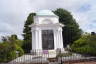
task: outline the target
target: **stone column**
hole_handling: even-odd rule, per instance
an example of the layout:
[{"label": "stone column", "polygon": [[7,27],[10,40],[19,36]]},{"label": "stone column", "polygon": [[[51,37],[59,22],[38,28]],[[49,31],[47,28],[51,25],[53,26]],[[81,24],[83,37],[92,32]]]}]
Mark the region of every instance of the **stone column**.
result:
[{"label": "stone column", "polygon": [[41,37],[41,31],[42,30],[38,29],[36,31],[36,40],[35,38],[36,42],[35,41],[36,45],[36,53],[37,55],[40,54],[38,55],[42,54],[42,44],[41,40],[42,42]]},{"label": "stone column", "polygon": [[63,43],[62,32],[62,28],[58,28],[60,29],[56,30],[56,35],[55,33],[56,37],[56,47],[59,48],[63,48]]},{"label": "stone column", "polygon": [[57,35],[58,44],[58,48],[60,48],[60,34],[58,29],[57,33],[58,37]]},{"label": "stone column", "polygon": [[62,33],[62,29],[61,27],[59,31],[60,43],[61,53],[65,53],[65,49],[63,47],[63,37]]},{"label": "stone column", "polygon": [[33,53],[36,48],[35,37],[35,30],[33,29],[31,30],[32,34],[32,46],[31,53]]},{"label": "stone column", "polygon": [[42,33],[40,32],[42,32],[39,28],[38,33],[38,49],[42,50]]},{"label": "stone column", "polygon": [[63,42],[62,31],[62,27],[59,31],[60,43],[60,47],[63,48]]},{"label": "stone column", "polygon": [[58,37],[57,33],[59,33],[57,31],[59,30],[55,29],[54,30],[54,49],[57,49],[58,47],[58,38],[56,37]]},{"label": "stone column", "polygon": [[41,30],[38,28],[34,28],[31,30],[32,34],[32,50],[31,51],[32,53],[37,51],[38,53],[40,49],[41,51],[42,49],[42,44],[41,40],[42,42],[41,37]]},{"label": "stone column", "polygon": [[60,37],[59,30],[58,29],[54,29],[54,45],[55,49],[60,48]]},{"label": "stone column", "polygon": [[41,30],[40,29],[36,29],[35,34],[35,36],[36,40],[35,38],[36,48],[37,50],[41,50],[42,48],[41,35]]},{"label": "stone column", "polygon": [[38,44],[39,40],[39,36],[38,38],[39,34],[39,30],[37,29],[36,28],[35,35],[35,39],[36,43],[35,41],[36,45],[36,50],[39,49],[39,42]]}]

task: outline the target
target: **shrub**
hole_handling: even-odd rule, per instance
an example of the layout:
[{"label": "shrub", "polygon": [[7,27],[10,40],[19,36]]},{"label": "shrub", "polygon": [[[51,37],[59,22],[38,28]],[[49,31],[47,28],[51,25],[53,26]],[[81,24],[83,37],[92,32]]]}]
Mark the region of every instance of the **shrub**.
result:
[{"label": "shrub", "polygon": [[24,53],[23,49],[19,46],[17,44],[16,46],[16,51],[20,52],[19,53],[19,56],[22,56]]},{"label": "shrub", "polygon": [[96,56],[96,50],[95,52],[96,48],[96,35],[83,35],[80,39],[74,42],[71,47],[72,51],[83,54],[94,55]]},{"label": "shrub", "polygon": [[63,57],[72,56],[72,53],[70,52],[66,53],[60,53],[56,56],[59,57]]},{"label": "shrub", "polygon": [[[1,44],[0,45],[0,62],[7,62],[13,59],[16,58],[16,53],[13,51],[15,51],[13,47],[11,47],[13,46],[8,43],[3,43]],[[13,58],[13,57],[14,57],[15,58]]]},{"label": "shrub", "polygon": [[10,61],[16,58],[17,56],[16,51],[12,51],[8,53],[7,56],[7,61]]},{"label": "shrub", "polygon": [[[21,56],[25,53],[24,52],[21,47],[16,44],[12,45],[14,44],[8,43],[1,43],[0,46],[0,62],[7,62],[12,60],[16,58],[17,56]],[[17,55],[16,51],[17,51],[20,53]]]}]

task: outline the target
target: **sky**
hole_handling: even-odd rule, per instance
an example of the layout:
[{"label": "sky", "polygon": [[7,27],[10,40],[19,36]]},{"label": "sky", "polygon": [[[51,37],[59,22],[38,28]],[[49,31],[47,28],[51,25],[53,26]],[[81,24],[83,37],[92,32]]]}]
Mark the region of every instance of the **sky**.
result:
[{"label": "sky", "polygon": [[44,9],[52,10],[56,10],[58,8],[63,8],[69,11],[73,16],[79,24],[81,29],[85,32],[92,32],[92,31],[96,32],[96,0],[0,0],[0,36],[4,36],[13,34],[17,34],[20,39],[22,39],[22,36],[21,36],[24,26],[24,22],[26,21],[27,17],[30,14],[28,13],[35,12],[41,10],[46,10]]}]

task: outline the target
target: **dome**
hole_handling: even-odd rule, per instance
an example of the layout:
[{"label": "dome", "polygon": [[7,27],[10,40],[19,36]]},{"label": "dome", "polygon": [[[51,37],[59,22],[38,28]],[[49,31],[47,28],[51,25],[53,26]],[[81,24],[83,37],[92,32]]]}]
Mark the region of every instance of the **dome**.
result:
[{"label": "dome", "polygon": [[53,16],[57,16],[50,10],[40,10],[42,11],[38,11],[37,14],[38,15],[42,15],[40,16],[45,15],[51,16],[49,15]]}]

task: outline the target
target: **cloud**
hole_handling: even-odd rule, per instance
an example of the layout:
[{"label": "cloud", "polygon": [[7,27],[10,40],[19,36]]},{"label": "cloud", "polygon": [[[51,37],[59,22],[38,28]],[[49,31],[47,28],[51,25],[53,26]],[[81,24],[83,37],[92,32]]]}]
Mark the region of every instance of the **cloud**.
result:
[{"label": "cloud", "polygon": [[[74,15],[80,25],[80,26],[83,30],[87,32],[91,32],[93,31],[96,32],[96,11],[95,11],[96,10],[96,6],[94,2],[96,2],[95,0],[91,0],[87,2],[88,3],[83,5],[84,8],[82,8],[82,5],[81,8],[75,12],[74,12]],[[81,9],[81,10],[80,9]],[[82,10],[83,9],[83,10]]]},{"label": "cloud", "polygon": [[81,28],[85,31],[89,32],[94,31],[96,31],[95,28],[96,28],[95,24],[96,24],[95,22],[96,18],[96,7],[95,3],[96,1],[94,0],[82,0],[84,1],[78,0],[0,0],[0,34],[4,35],[5,34],[15,34],[19,35],[19,36],[21,39],[20,35],[22,34],[24,23],[29,13],[38,11],[39,10],[46,9],[55,10],[57,8],[62,8],[66,9],[71,12],[74,17],[77,21],[79,23],[80,27]]},{"label": "cloud", "polygon": [[78,12],[86,12],[90,10],[91,9],[91,5],[87,4],[85,6],[85,4],[81,6],[78,10]]},{"label": "cloud", "polygon": [[0,34],[5,35],[6,34],[7,35],[11,34],[15,34],[19,35],[22,34],[23,26],[26,19],[29,13],[31,12],[30,9],[31,8],[28,4],[26,0],[7,0],[9,1],[4,0],[0,0],[0,9],[1,7],[0,14]]}]

